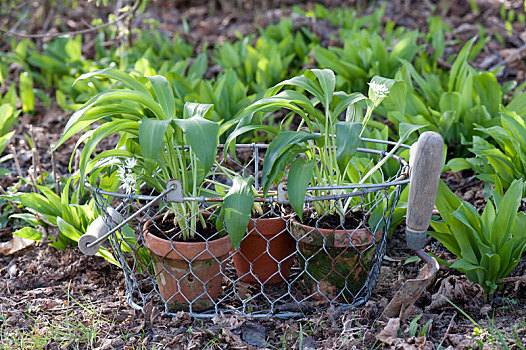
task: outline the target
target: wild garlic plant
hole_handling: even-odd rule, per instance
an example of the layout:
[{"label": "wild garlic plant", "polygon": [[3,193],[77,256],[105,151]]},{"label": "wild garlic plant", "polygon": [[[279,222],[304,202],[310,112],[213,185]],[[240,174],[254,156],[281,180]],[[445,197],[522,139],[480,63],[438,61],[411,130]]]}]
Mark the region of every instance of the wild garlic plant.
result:
[{"label": "wild garlic plant", "polygon": [[[116,69],[104,69],[82,75],[78,80],[94,77],[101,78],[109,78],[122,84],[124,88],[113,88],[102,92],[94,96],[72,115],[65,128],[63,135],[53,149],[55,150],[68,139],[78,132],[98,122],[97,126],[83,134],[76,145],[85,144],[80,156],[80,182],[82,186],[88,173],[90,181],[94,186],[102,169],[111,169],[112,162],[115,158],[124,159],[124,163],[117,166],[116,172],[121,181],[121,187],[129,194],[137,189],[134,184],[145,183],[160,193],[165,190],[169,180],[178,179],[182,186],[183,197],[199,197],[208,193],[202,188],[216,163],[217,148],[220,131],[219,123],[211,120],[213,105],[186,102],[182,111],[177,111],[173,88],[164,76],[140,77],[136,78]],[[238,237],[242,237],[250,219],[250,207],[245,204],[253,199],[249,186],[249,180],[239,176],[233,178],[234,185],[230,188],[223,204],[224,220],[234,245],[239,244]],[[179,229],[182,240],[192,239],[197,231],[197,224],[200,220],[202,226],[206,228],[206,221],[202,214],[199,202],[186,200],[180,203],[170,203],[175,214],[175,224]],[[101,140],[116,132],[121,136],[114,149],[104,151],[92,158],[95,148]]]},{"label": "wild garlic plant", "polygon": [[117,174],[119,179],[121,183],[120,188],[124,190],[126,194],[130,194],[130,193],[134,192],[137,187],[137,176],[134,172],[134,168],[136,167],[138,162],[136,158],[130,158],[125,160],[116,166],[118,167]]},{"label": "wild garlic plant", "polygon": [[[376,107],[385,100],[403,111],[405,104],[405,86],[403,82],[375,76],[369,84],[369,98],[360,93],[346,93],[342,91],[335,91],[335,74],[329,69],[306,70],[304,74],[282,82],[267,91],[265,97],[248,106],[238,118],[238,125],[226,141],[228,147],[238,136],[248,131],[261,130],[275,135],[265,155],[262,173],[262,186],[266,196],[271,185],[280,181],[286,169],[290,165],[288,178],[295,180],[287,182],[287,190],[290,204],[301,218],[308,185],[326,188],[313,191],[313,196],[328,196],[343,193],[347,190],[334,188],[349,183],[348,173],[352,165],[351,161],[356,154],[361,135],[368,126]],[[279,132],[272,128],[262,125],[262,121],[256,118],[258,112],[266,112],[265,117],[271,112],[281,109],[290,110],[289,117],[300,116],[301,120],[297,130],[285,130]],[[333,200],[312,202],[319,217],[326,214],[339,214],[342,223],[351,200]],[[361,183],[365,183],[370,177],[389,158],[386,157],[362,177]],[[398,144],[401,144],[415,128],[403,123],[404,130]],[[281,90],[286,86],[296,89]],[[396,151],[396,146],[391,152]]]}]

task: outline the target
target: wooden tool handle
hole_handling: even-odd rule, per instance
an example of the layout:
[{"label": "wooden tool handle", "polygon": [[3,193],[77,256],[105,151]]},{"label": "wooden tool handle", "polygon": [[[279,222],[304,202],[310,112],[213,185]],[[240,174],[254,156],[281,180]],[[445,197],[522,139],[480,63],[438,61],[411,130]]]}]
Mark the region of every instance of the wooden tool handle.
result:
[{"label": "wooden tool handle", "polygon": [[443,139],[437,132],[424,132],[419,138],[418,142],[411,147],[410,154],[410,184],[407,208],[406,225],[406,240],[408,248],[418,250],[423,248],[425,244],[426,234],[430,221],[435,201],[442,166],[443,154]]},{"label": "wooden tool handle", "polygon": [[[103,242],[96,244],[92,244],[97,240],[104,235],[109,232],[110,228],[106,224],[102,216],[100,216],[92,222],[88,227],[85,234],[81,236],[78,242],[78,246],[82,253],[86,255],[95,255],[98,251]],[[107,208],[108,212],[111,216],[111,220],[113,224],[117,224],[121,222],[121,216],[115,209],[111,208]]]}]

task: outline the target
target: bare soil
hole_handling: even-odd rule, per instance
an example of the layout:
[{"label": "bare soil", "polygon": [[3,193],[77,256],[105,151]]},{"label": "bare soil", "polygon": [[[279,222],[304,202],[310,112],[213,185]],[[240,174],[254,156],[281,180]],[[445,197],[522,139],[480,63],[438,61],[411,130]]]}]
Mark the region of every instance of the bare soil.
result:
[{"label": "bare soil", "polygon": [[[381,313],[397,289],[407,280],[416,276],[421,265],[417,263],[404,264],[414,254],[405,248],[405,238],[401,227],[389,240],[378,283],[370,299],[364,306],[346,310],[340,307],[312,306],[303,317],[283,320],[274,318],[254,319],[221,315],[208,320],[192,319],[182,311],[174,317],[168,316],[156,305],[150,305],[143,313],[132,309],[126,302],[123,274],[119,269],[99,258],[83,256],[76,248],[60,251],[45,245],[36,244],[12,255],[0,257],[0,346],[8,350],[6,336],[22,339],[22,333],[37,335],[75,321],[97,330],[91,341],[74,337],[66,347],[59,347],[56,339],[50,339],[40,349],[138,349],[259,349],[263,348],[344,349],[386,348],[401,349],[482,349],[503,348],[496,330],[506,337],[510,349],[526,346],[526,281],[515,280],[505,284],[492,300],[484,300],[481,288],[469,282],[457,271],[442,266],[435,280],[417,303],[414,314],[400,323],[400,330],[380,318]],[[490,34],[499,33],[504,42],[492,38],[475,62],[475,68],[487,69],[500,64],[503,68],[498,75],[500,81],[518,80],[519,85],[525,78],[524,49],[526,23],[513,22],[513,32],[508,33],[499,13],[501,1],[474,0],[480,11],[473,11],[469,0],[423,1],[393,0],[386,4],[386,19],[414,29],[424,29],[433,8],[454,29],[450,39],[457,43],[455,51],[467,40],[478,33],[477,22]],[[147,10],[136,18],[137,26],[146,18],[157,19],[167,33],[183,32],[183,16],[190,29],[185,38],[199,45],[236,39],[236,31],[244,35],[255,32],[258,26],[274,23],[291,12],[288,6],[296,1],[264,1],[264,6],[256,6],[254,1],[224,1],[210,3],[203,1],[166,1],[148,2]],[[24,177],[32,165],[31,149],[24,136],[32,128],[42,168],[51,172],[51,158],[46,150],[57,141],[68,117],[56,104],[48,108],[38,107],[35,115],[22,115],[13,141]],[[470,173],[444,173],[443,178],[456,193],[480,208],[484,205],[483,184]],[[310,28],[327,43],[337,30],[324,21],[308,21]],[[66,174],[70,155],[76,140],[70,140],[56,155],[59,172]],[[446,262],[454,259],[440,243],[429,238],[426,250]],[[12,175],[0,179],[3,189],[17,181],[15,163],[11,162]],[[526,258],[524,257],[510,276],[526,276]],[[523,1],[505,1],[505,6],[523,12]],[[0,230],[0,241],[10,241],[12,226]],[[326,5],[357,5],[355,1],[326,1]],[[411,328],[410,321],[422,314],[416,334]],[[432,320],[426,331],[421,335],[422,326]],[[267,346],[253,340],[263,338]],[[442,296],[452,301],[459,309],[452,306]],[[71,12],[71,18],[76,20],[77,12]],[[31,189],[22,186],[21,191]]]}]

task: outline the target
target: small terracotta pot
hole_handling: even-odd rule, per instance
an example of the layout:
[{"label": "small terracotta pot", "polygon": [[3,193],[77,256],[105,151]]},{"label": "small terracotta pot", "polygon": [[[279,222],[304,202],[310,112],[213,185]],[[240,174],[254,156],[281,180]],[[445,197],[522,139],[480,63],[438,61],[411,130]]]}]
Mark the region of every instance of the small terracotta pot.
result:
[{"label": "small terracotta pot", "polygon": [[302,224],[294,218],[290,224],[291,232],[299,242],[299,260],[304,272],[305,287],[318,299],[327,299],[343,302],[352,302],[358,293],[364,286],[374,261],[376,244],[382,239],[384,233],[380,230],[373,234],[365,228],[340,230],[316,228]]},{"label": "small terracotta pot", "polygon": [[237,274],[242,282],[255,283],[261,283],[267,285],[279,283],[288,278],[293,263],[294,255],[296,248],[296,241],[286,229],[286,221],[291,215],[285,217],[265,218],[251,219],[247,229],[248,233],[241,242],[239,250],[233,255],[233,259]]},{"label": "small terracotta pot", "polygon": [[[191,304],[192,311],[204,310],[214,306],[214,301],[222,290],[222,281],[226,263],[232,249],[231,239],[227,236],[206,242],[182,242],[160,238],[150,233],[150,228],[153,222],[149,219],[144,226],[143,233],[145,244],[152,254],[152,259],[157,282],[160,294],[171,308],[179,310],[188,310]],[[155,221],[160,220],[164,215],[154,217]],[[173,218],[173,213],[169,213],[169,217]]]}]

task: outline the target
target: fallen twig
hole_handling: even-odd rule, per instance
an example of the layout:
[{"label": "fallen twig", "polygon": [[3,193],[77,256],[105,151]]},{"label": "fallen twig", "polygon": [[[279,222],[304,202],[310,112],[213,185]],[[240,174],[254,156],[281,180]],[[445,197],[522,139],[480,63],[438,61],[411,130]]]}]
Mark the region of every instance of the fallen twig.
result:
[{"label": "fallen twig", "polygon": [[456,310],[450,320],[450,321],[445,333],[440,342],[437,348],[437,349],[441,349],[443,347],[441,347],[443,343],[447,337],[451,328],[455,317],[456,317],[457,313]]},{"label": "fallen twig", "polygon": [[40,38],[52,38],[62,36],[73,36],[81,34],[85,34],[93,32],[98,31],[109,26],[117,23],[134,13],[142,2],[142,0],[138,0],[130,10],[124,13],[113,20],[98,26],[81,30],[66,32],[51,33],[39,34],[26,34],[9,30],[5,30],[0,27],[0,32],[7,36],[14,36],[24,38],[31,38],[35,39]]},{"label": "fallen twig", "polygon": [[[24,179],[23,174],[21,168],[20,163],[16,149],[11,143],[9,146],[9,149],[12,154],[14,158],[16,168],[20,179]],[[34,183],[32,183],[33,188],[35,192],[38,192],[36,187]]]},{"label": "fallen twig", "polygon": [[57,170],[55,154],[54,152],[50,152],[51,154],[51,159],[53,176],[56,188],[55,191],[58,197],[61,193],[60,190],[60,177]]},{"label": "fallen twig", "polygon": [[36,143],[36,139],[34,137],[33,128],[30,124],[29,129],[30,137],[32,141],[33,145],[32,150],[33,162],[33,166],[36,172],[37,170],[42,184],[44,183],[43,173],[41,164]]},{"label": "fallen twig", "polygon": [[526,282],[526,275],[522,275],[524,276],[518,276],[503,278],[498,280],[498,283],[505,283],[517,281],[521,281]]},{"label": "fallen twig", "polygon": [[509,64],[511,62],[516,59],[516,58],[521,59],[526,56],[526,44],[523,44],[522,46],[517,49],[514,53],[507,57],[503,60],[500,61],[489,69],[490,71],[495,69],[501,66]]}]

